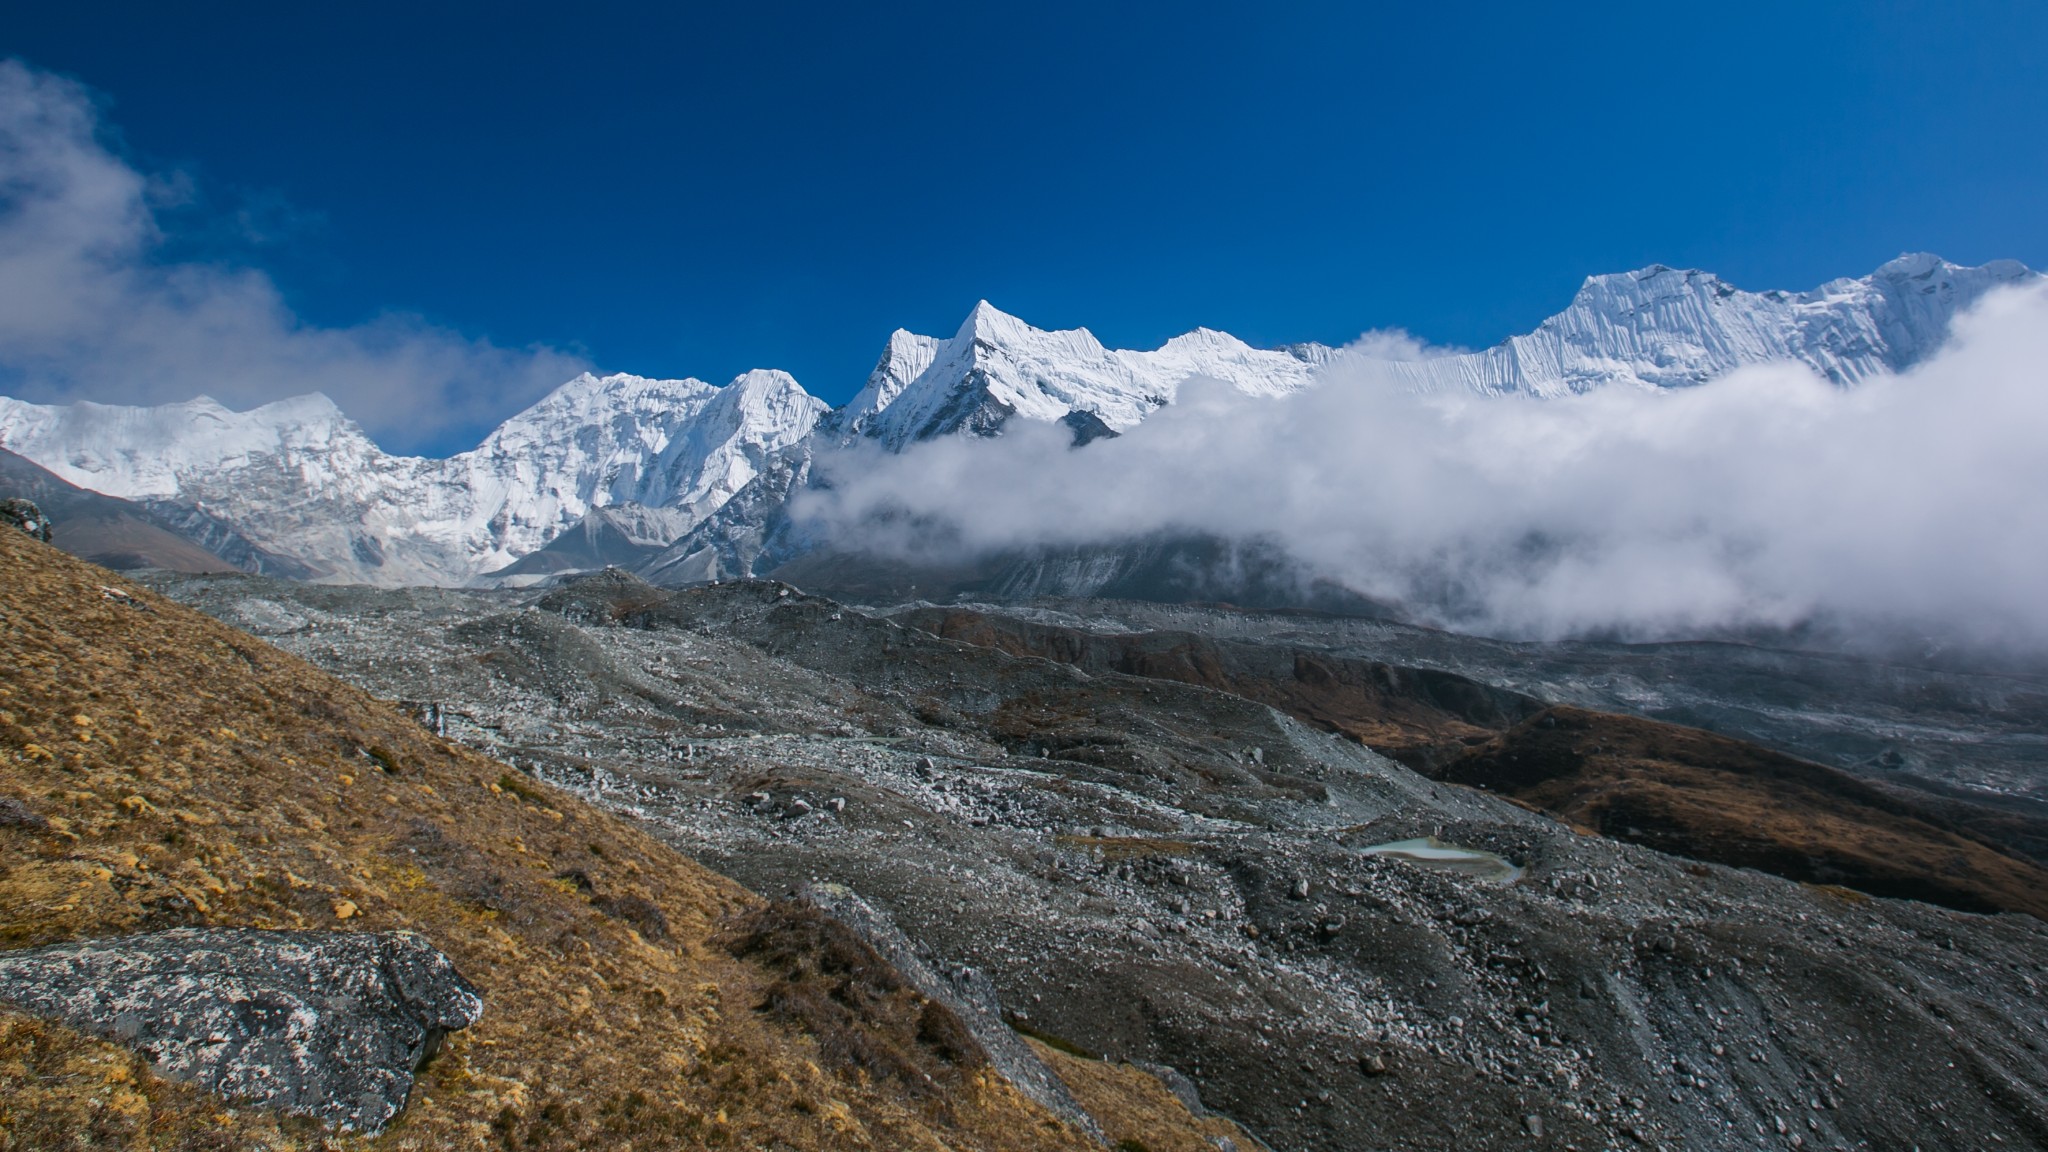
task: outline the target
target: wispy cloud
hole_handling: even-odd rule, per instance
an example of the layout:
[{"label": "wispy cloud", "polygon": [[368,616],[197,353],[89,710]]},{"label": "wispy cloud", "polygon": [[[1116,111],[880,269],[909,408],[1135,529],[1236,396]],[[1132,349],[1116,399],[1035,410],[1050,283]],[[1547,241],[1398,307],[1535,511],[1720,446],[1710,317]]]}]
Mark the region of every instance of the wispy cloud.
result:
[{"label": "wispy cloud", "polygon": [[[154,404],[205,395],[237,408],[309,392],[324,392],[389,449],[412,449],[487,425],[583,369],[581,359],[549,348],[508,349],[402,314],[386,314],[348,328],[319,327],[297,318],[271,279],[257,267],[170,258],[164,207],[193,198],[189,182],[177,173],[154,175],[140,171],[107,145],[99,108],[83,86],[14,61],[0,61],[0,390],[28,400]],[[289,231],[294,214],[286,205],[256,200],[205,226],[231,228],[259,242]]]},{"label": "wispy cloud", "polygon": [[1369,329],[1343,347],[1343,351],[1372,360],[1416,361],[1460,354],[1469,351],[1460,347],[1429,344],[1402,328]]},{"label": "wispy cloud", "polygon": [[1123,437],[1072,449],[1064,429],[1016,426],[996,442],[943,441],[834,472],[835,488],[810,495],[800,513],[842,539],[904,553],[1100,543],[1165,531],[1277,540],[1315,572],[1447,624],[1500,634],[1555,636],[1604,632],[1645,638],[1826,620],[1954,629],[1978,640],[2048,643],[2048,519],[2048,286],[1995,293],[1957,321],[1950,345],[1913,370],[1842,391],[1791,363],[1747,369],[1694,388],[1667,392],[1618,387],[1558,400],[1410,395],[1366,358],[1342,358],[1317,386],[1286,400],[1260,400],[1192,382],[1178,401]]}]

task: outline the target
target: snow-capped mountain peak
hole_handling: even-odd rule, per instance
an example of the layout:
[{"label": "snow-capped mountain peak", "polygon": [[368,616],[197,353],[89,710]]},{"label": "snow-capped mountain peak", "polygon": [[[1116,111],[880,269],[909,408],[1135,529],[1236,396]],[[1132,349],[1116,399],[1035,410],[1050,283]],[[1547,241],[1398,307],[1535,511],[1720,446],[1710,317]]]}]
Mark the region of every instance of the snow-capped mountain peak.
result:
[{"label": "snow-capped mountain peak", "polygon": [[37,405],[0,397],[0,444],[91,490],[135,500],[175,502],[231,525],[260,550],[293,558],[299,569],[341,582],[458,584],[530,554],[596,507],[631,505],[662,510],[658,519],[674,535],[685,531],[755,476],[768,457],[808,436],[825,407],[784,372],[748,372],[723,389],[693,379],[660,380],[623,374],[577,376],[492,431],[475,449],[442,460],[387,455],[324,396],[303,396],[236,413],[206,398],[147,409],[94,404]]},{"label": "snow-capped mountain peak", "polygon": [[1631,272],[1588,277],[1567,309],[1545,320],[1536,330],[1479,352],[1389,364],[1388,370],[1417,389],[1562,395],[1618,383],[1649,387],[1689,387],[1744,365],[1785,360],[1801,362],[1844,386],[1913,364],[1944,342],[1954,315],[1994,288],[2038,277],[2012,260],[1965,268],[1926,254],[1907,254],[1887,263],[1865,278],[1835,280],[1805,293],[1743,291],[1711,273],[1654,265]]},{"label": "snow-capped mountain peak", "polygon": [[493,431],[477,448],[441,463],[458,488],[479,494],[478,504],[445,529],[457,536],[471,570],[491,571],[537,549],[593,508],[626,504],[684,508],[699,517],[755,474],[750,459],[807,436],[823,407],[783,372],[747,373],[721,389],[695,379],[658,380],[626,374],[578,376]]},{"label": "snow-capped mountain peak", "polygon": [[648,506],[683,508],[696,520],[711,513],[760,472],[771,456],[798,443],[809,435],[828,407],[804,390],[790,374],[777,370],[752,370],[738,377],[715,393],[680,436],[654,459],[649,470],[651,481],[624,498]]},{"label": "snow-capped mountain peak", "polygon": [[[205,398],[150,409],[83,403],[53,407],[0,398],[0,444],[79,486],[127,499],[171,505],[181,517],[230,532],[256,554],[328,580],[458,584],[519,562],[580,524],[590,555],[612,546],[680,549],[677,571],[715,570],[689,558],[722,539],[715,572],[749,571],[739,555],[785,555],[800,542],[768,531],[789,491],[806,482],[813,443],[870,440],[891,450],[952,433],[998,435],[1014,419],[1066,424],[1077,443],[1134,427],[1196,377],[1212,378],[1255,396],[1297,392],[1332,362],[1366,360],[1415,389],[1560,395],[1606,386],[1685,387],[1747,364],[1794,359],[1844,386],[1916,363],[1944,342],[1955,314],[1995,288],[2039,279],[2011,260],[1964,268],[1925,254],[1905,254],[1861,278],[1833,280],[1808,292],[1745,291],[1708,272],[1659,266],[1587,278],[1564,311],[1485,351],[1412,357],[1407,342],[1366,341],[1339,351],[1316,343],[1262,350],[1217,329],[1195,328],[1149,351],[1109,349],[1088,329],[1043,330],[980,300],[949,339],[894,331],[860,393],[835,414],[782,371],[753,370],[718,388],[700,380],[580,374],[493,430],[475,449],[444,460],[388,456],[324,396],[300,396],[237,413]],[[583,554],[564,546],[564,564]]]},{"label": "snow-capped mountain peak", "polygon": [[1321,345],[1306,344],[1278,350],[1257,348],[1228,333],[1203,327],[1169,339],[1161,348],[1151,352],[1126,352],[1119,354],[1138,363],[1156,378],[1173,382],[1175,386],[1195,375],[1222,381],[1249,395],[1276,396],[1294,392],[1308,384],[1314,371],[1334,351]]},{"label": "snow-capped mountain peak", "polygon": [[357,457],[376,452],[373,442],[324,395],[310,394],[281,400],[237,413],[206,397],[151,408],[83,402],[62,406],[35,405],[0,396],[0,445],[34,461],[71,483],[112,496],[136,500],[174,496],[180,489],[180,475],[203,462],[243,461],[262,456],[288,461],[333,455]]},{"label": "snow-capped mountain peak", "polygon": [[1174,398],[1182,382],[1196,375],[1219,378],[1253,395],[1276,395],[1306,386],[1313,368],[1309,361],[1288,352],[1256,349],[1225,333],[1203,328],[1176,337],[1154,351],[1110,350],[1087,328],[1045,331],[982,301],[973,308],[951,339],[939,340],[897,331],[862,391],[834,424],[840,435],[872,437],[891,449],[952,432],[996,435],[1012,417],[1050,423],[1083,413],[1114,432],[1128,429]]},{"label": "snow-capped mountain peak", "polygon": [[600,376],[586,372],[568,381],[491,432],[475,451],[552,441],[575,429],[584,429],[621,421],[631,424],[640,440],[656,452],[665,438],[667,422],[662,415],[679,408],[688,409],[703,404],[716,389],[698,379],[661,380],[620,373]]},{"label": "snow-capped mountain peak", "polygon": [[832,430],[844,437],[863,433],[874,416],[893,403],[909,385],[930,367],[944,342],[899,328],[892,332],[880,357],[862,389],[831,421]]},{"label": "snow-capped mountain peak", "polygon": [[[1337,364],[1365,362],[1418,390],[1561,395],[1606,386],[1683,387],[1748,364],[1796,360],[1848,387],[1875,372],[1909,367],[1941,344],[1955,314],[1997,286],[2039,278],[2010,260],[1967,269],[1930,256],[1907,254],[1863,278],[1837,280],[1805,293],[1745,291],[1710,273],[1660,266],[1586,278],[1565,309],[1530,332],[1480,352],[1428,353],[1405,335],[1381,333],[1342,349],[1312,343],[1263,350],[1215,329],[1196,328],[1151,351],[1107,350],[1087,331],[1044,332],[981,301],[949,340],[894,332],[861,393],[823,425],[826,440],[869,439],[895,451],[938,435],[999,433],[1011,419],[1059,420],[1073,429],[1076,442],[1136,425],[1195,375],[1224,381],[1249,394],[1278,397],[1307,386],[1317,372]],[[641,569],[660,581],[706,580],[765,572],[820,545],[783,512],[791,493],[808,483],[809,452],[802,449]]]}]

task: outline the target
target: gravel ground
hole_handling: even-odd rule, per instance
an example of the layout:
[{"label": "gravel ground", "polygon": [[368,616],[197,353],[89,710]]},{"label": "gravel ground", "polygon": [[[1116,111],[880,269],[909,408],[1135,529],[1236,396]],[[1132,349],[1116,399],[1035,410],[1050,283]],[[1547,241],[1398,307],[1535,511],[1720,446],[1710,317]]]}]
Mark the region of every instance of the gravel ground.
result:
[{"label": "gravel ground", "polygon": [[[1428,781],[1387,759],[1238,698],[1191,686],[1105,675],[954,643],[770,582],[657,593],[608,576],[544,594],[319,587],[246,577],[160,577],[155,586],[384,696],[409,702],[423,722],[643,821],[693,856],[771,896],[816,880],[843,883],[887,911],[931,961],[985,972],[1018,1028],[1069,1048],[1175,1068],[1215,1107],[1281,1148],[2048,1148],[2048,931],[2032,917],[1974,916],[1688,861],[1586,835],[1495,797]],[[1502,855],[1526,871],[1506,886],[1361,853],[1371,845],[1425,835]]]}]

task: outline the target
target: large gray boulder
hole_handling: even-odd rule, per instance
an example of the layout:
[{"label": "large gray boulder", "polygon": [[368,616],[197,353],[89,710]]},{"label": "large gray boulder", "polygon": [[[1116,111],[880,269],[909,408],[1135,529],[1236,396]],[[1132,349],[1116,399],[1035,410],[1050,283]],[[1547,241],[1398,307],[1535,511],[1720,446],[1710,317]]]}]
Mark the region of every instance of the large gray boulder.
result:
[{"label": "large gray boulder", "polygon": [[49,518],[33,501],[23,498],[8,498],[0,501],[0,523],[7,523],[45,543],[51,542],[53,532]]},{"label": "large gray boulder", "polygon": [[447,1032],[471,1025],[481,1017],[482,1001],[445,955],[415,934],[262,931],[245,929],[176,929],[156,933],[76,942],[0,954],[0,998],[20,1009],[133,1047],[150,1058],[159,1074],[195,1083],[235,1101],[311,1116],[337,1128],[376,1133],[405,1107],[416,1072]]}]

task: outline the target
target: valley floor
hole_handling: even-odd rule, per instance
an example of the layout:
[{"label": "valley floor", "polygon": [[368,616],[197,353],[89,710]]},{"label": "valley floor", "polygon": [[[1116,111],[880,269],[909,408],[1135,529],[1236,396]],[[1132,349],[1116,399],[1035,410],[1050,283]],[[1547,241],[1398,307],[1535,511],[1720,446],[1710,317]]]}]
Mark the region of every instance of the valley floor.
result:
[{"label": "valley floor", "polygon": [[[1016,1027],[1056,1048],[1171,1069],[1214,1107],[1279,1148],[1905,1148],[2048,1147],[2048,927],[2029,914],[1978,915],[1664,853],[1585,832],[1502,797],[1430,779],[1353,741],[1233,692],[961,641],[767,582],[670,592],[603,576],[540,595],[315,587],[241,577],[163,577],[158,587],[412,709],[423,724],[637,821],[671,845],[769,895],[831,881],[887,909],[935,967],[986,975]],[[1523,871],[1506,885],[1365,850],[1415,837],[1497,854]],[[2037,868],[2026,856],[1986,848],[2018,870]]]}]

